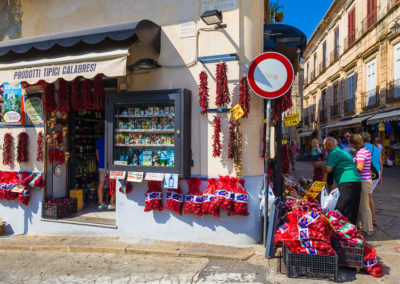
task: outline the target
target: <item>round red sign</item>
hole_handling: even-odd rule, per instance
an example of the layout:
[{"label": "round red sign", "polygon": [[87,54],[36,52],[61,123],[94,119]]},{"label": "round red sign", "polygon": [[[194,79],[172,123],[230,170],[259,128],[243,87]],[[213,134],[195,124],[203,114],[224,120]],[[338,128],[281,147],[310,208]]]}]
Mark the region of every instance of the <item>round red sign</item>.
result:
[{"label": "round red sign", "polygon": [[247,76],[249,85],[253,92],[259,96],[266,99],[275,99],[287,93],[291,87],[294,79],[294,70],[292,65],[288,58],[281,54],[276,52],[265,52],[256,57],[251,63],[248,72],[248,76]]}]

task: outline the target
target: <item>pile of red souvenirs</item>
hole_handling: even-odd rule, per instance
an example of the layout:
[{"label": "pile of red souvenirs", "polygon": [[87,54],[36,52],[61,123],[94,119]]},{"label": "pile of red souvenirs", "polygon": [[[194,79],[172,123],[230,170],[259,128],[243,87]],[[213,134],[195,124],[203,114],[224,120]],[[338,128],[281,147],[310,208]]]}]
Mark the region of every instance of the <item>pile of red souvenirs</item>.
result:
[{"label": "pile of red souvenirs", "polygon": [[[167,193],[165,209],[170,210],[182,216],[182,209],[185,214],[193,214],[198,216],[209,215],[220,218],[220,210],[225,210],[228,216],[238,215],[245,216],[249,216],[248,207],[247,194],[244,188],[244,180],[238,180],[237,178],[228,176],[220,176],[219,180],[213,178],[209,179],[207,187],[202,195],[200,188],[202,180],[198,178],[192,178],[187,181],[189,190],[185,198],[178,182],[178,189],[168,189]],[[145,212],[156,210],[163,211],[161,182],[153,181],[148,181],[148,189],[145,195]],[[185,205],[183,202],[185,199]]]},{"label": "pile of red souvenirs", "polygon": [[328,255],[337,255],[331,244],[332,239],[344,241],[355,244],[365,244],[364,263],[364,269],[370,274],[376,277],[382,277],[382,265],[377,259],[376,250],[367,245],[363,237],[357,230],[356,226],[349,223],[347,219],[337,211],[333,211],[329,210],[324,212],[316,200],[297,200],[293,198],[288,198],[285,204],[284,210],[286,218],[286,222],[277,229],[275,236],[275,246],[283,244],[287,245],[291,252],[305,254]]}]

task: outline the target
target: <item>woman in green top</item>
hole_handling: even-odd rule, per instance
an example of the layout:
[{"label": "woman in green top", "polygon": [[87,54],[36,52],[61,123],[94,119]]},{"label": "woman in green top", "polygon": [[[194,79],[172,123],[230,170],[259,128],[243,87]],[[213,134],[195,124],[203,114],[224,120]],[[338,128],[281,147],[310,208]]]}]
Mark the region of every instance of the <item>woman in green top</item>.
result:
[{"label": "woman in green top", "polygon": [[329,137],[324,140],[323,145],[325,149],[329,153],[326,165],[326,170],[328,173],[333,172],[335,180],[338,185],[340,196],[337,202],[336,209],[349,219],[349,221],[355,225],[357,224],[357,219],[362,185],[360,176],[352,158],[348,153],[337,146],[337,141],[333,137]]}]

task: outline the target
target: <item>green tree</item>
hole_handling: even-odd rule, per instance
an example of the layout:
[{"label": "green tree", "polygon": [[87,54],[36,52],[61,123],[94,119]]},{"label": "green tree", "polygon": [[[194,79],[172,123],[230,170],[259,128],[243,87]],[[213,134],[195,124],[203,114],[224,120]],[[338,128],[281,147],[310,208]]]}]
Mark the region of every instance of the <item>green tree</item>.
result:
[{"label": "green tree", "polygon": [[284,6],[279,3],[279,0],[277,0],[269,3],[268,14],[269,12],[269,22],[273,24],[275,23],[282,22],[283,22],[284,18],[284,12],[283,10]]}]

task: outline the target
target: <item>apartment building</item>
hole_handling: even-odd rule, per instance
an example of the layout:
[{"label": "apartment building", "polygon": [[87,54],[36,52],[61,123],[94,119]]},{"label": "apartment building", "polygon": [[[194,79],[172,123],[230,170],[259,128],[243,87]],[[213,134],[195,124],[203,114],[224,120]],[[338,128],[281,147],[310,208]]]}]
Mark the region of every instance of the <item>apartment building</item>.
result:
[{"label": "apartment building", "polygon": [[304,55],[304,93],[303,98],[304,112],[303,129],[300,135],[303,139],[303,143],[313,137],[322,139],[330,132],[336,132],[339,136],[346,128],[358,132],[363,129],[370,131],[374,135],[380,135],[388,146],[398,143],[400,133],[399,129],[400,103],[400,0],[335,0],[332,4],[309,40]]}]

